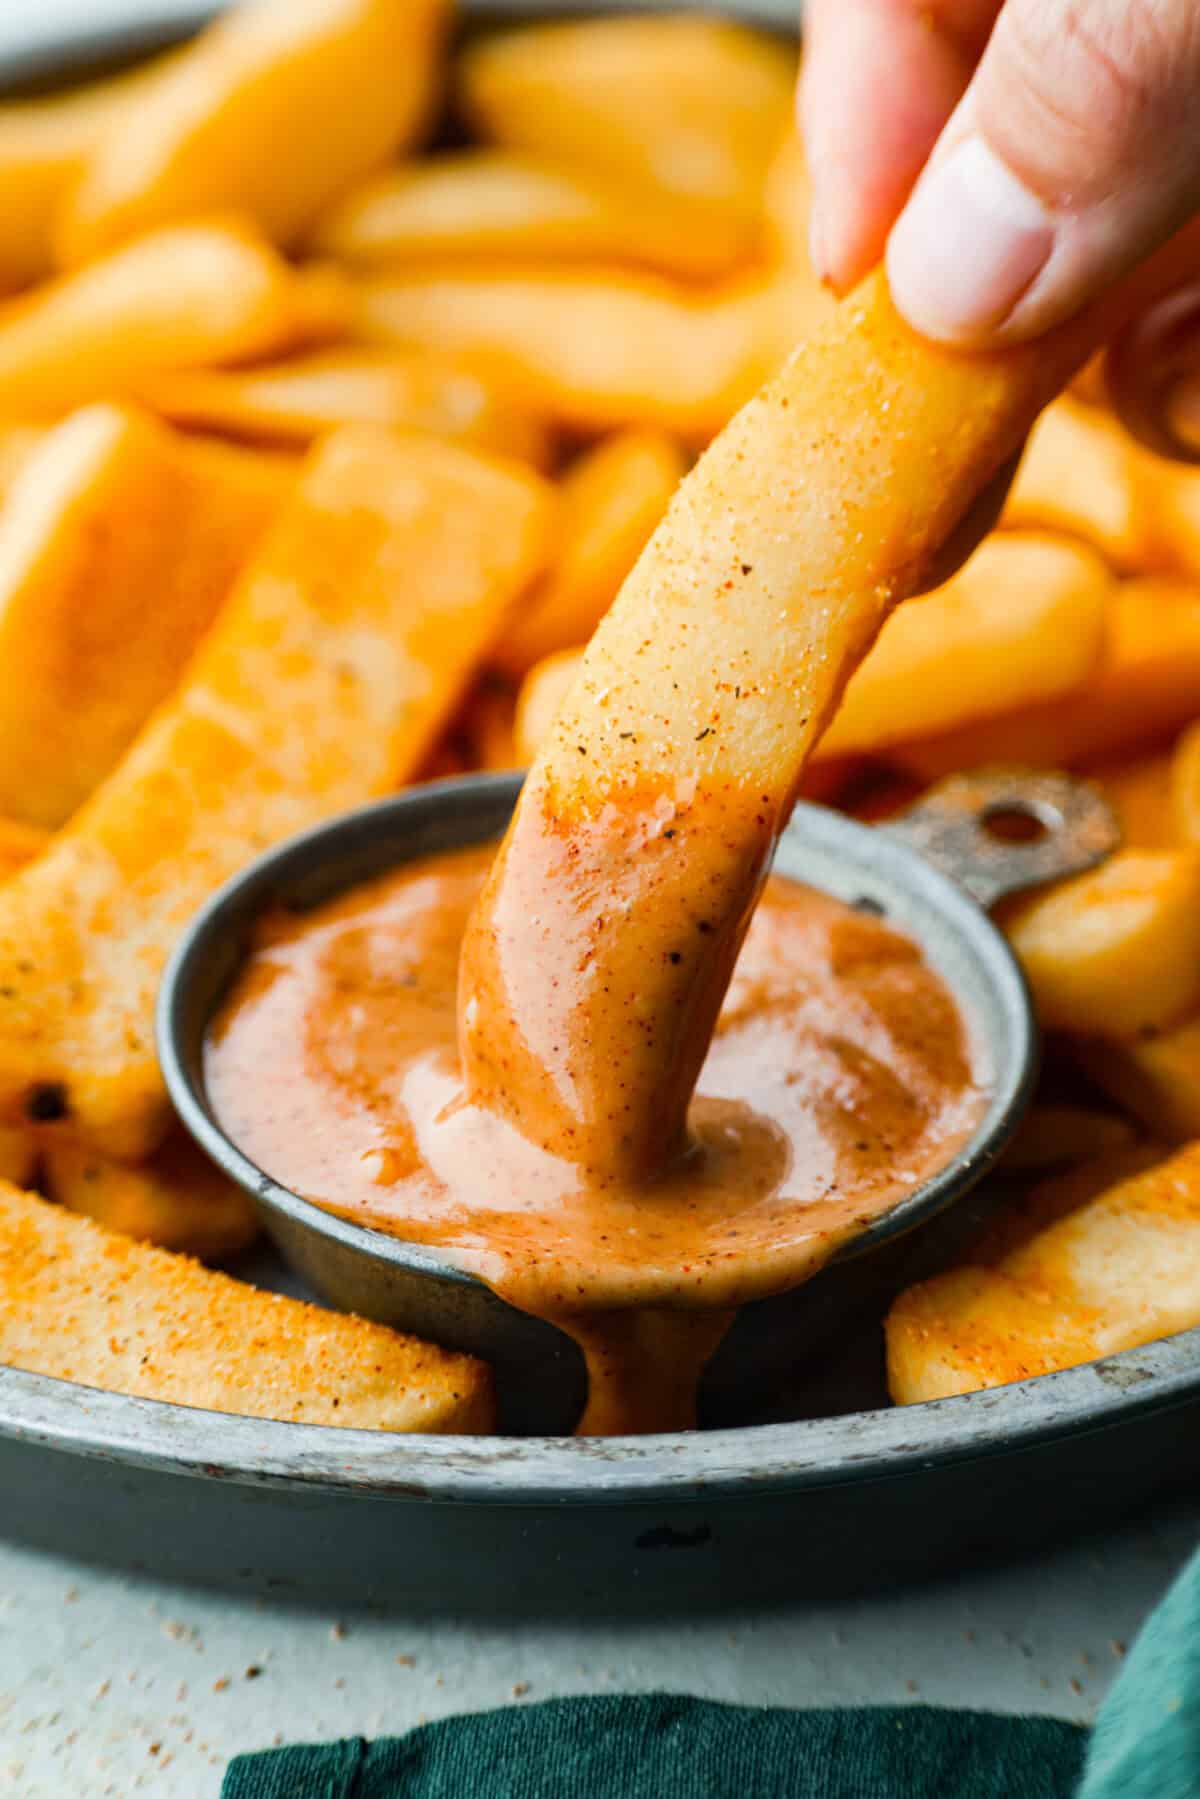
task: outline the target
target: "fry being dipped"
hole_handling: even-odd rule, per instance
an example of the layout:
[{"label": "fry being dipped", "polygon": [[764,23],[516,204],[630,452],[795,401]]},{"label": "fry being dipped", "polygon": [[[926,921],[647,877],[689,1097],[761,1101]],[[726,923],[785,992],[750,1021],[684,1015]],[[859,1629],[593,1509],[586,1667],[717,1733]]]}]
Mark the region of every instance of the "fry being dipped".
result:
[{"label": "fry being dipped", "polygon": [[[863,1225],[952,1159],[983,1113],[985,1077],[952,994],[904,933],[792,881],[763,882],[809,755],[892,606],[931,576],[944,543],[1079,353],[1074,341],[988,360],[951,356],[913,337],[874,281],[731,424],[687,479],[596,634],[530,775],[495,863],[485,848],[409,864],[300,918],[269,918],[208,1039],[205,1086],[221,1124],[258,1167],[329,1208],[412,1241],[439,1243],[514,1304],[555,1321],[584,1347],[591,1382],[583,1432],[680,1428],[694,1421],[695,1381],[739,1303],[801,1283]],[[1099,626],[1106,573],[1083,551],[1085,617]]]}]

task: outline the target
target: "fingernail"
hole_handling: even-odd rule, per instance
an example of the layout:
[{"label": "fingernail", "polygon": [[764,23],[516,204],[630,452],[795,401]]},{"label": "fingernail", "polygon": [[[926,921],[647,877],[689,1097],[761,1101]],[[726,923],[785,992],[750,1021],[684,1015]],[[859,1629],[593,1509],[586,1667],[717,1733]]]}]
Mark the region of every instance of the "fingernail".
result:
[{"label": "fingernail", "polygon": [[1045,205],[1028,190],[979,135],[971,135],[929,166],[891,234],[886,265],[893,295],[899,309],[917,329],[930,336],[950,341],[972,340],[1002,324],[1046,264],[1055,243],[1055,222]]}]

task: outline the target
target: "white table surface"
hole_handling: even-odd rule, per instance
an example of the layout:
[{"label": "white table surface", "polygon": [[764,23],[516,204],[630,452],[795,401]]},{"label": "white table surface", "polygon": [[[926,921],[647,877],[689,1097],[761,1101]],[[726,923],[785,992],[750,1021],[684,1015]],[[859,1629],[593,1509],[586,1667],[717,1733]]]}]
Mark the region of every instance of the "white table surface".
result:
[{"label": "white table surface", "polygon": [[[870,1600],[637,1624],[481,1625],[300,1611],[72,1564],[0,1544],[0,1791],[31,1799],[148,1793],[190,1799],[215,1795],[229,1755],[274,1741],[400,1730],[450,1712],[571,1693],[665,1688],[742,1701],[807,1706],[865,1702],[932,1703],[1090,1719],[1136,1629],[1200,1535],[1200,1496],[1025,1564]],[[0,0],[0,58],[88,24],[128,21],[139,0]],[[189,16],[195,0],[142,0],[148,17]]]},{"label": "white table surface", "polygon": [[1198,1540],[1200,1495],[1025,1563],[854,1602],[618,1624],[582,1619],[571,1625],[411,1621],[401,1615],[306,1611],[90,1568],[0,1545],[0,1793],[33,1799],[96,1799],[145,1792],[171,1799],[210,1799],[231,1754],[277,1742],[397,1732],[447,1713],[576,1693],[671,1689],[731,1700],[804,1707],[868,1703],[925,1703],[1091,1719],[1133,1634]]}]

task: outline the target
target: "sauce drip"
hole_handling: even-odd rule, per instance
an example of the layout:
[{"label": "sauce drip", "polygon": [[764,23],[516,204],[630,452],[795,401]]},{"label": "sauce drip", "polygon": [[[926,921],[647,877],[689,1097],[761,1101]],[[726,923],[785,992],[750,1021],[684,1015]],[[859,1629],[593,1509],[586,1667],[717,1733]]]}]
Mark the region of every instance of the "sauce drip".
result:
[{"label": "sauce drip", "polygon": [[[949,1161],[977,1123],[984,1101],[966,1031],[954,999],[911,941],[881,920],[789,880],[772,876],[748,930],[687,1114],[686,1141],[653,1179],[636,1178],[617,1160],[592,1161],[569,1141],[569,1108],[554,1106],[526,1128],[465,1097],[455,1009],[461,945],[494,852],[486,847],[410,864],[308,913],[271,916],[209,1035],[205,1069],[209,1095],[220,1123],[254,1163],[294,1191],[354,1221],[439,1248],[519,1308],[551,1320],[579,1340],[589,1364],[590,1395],[582,1432],[684,1428],[694,1422],[695,1382],[739,1304],[803,1282],[849,1237]],[[529,972],[532,981],[556,978],[553,966]]]}]

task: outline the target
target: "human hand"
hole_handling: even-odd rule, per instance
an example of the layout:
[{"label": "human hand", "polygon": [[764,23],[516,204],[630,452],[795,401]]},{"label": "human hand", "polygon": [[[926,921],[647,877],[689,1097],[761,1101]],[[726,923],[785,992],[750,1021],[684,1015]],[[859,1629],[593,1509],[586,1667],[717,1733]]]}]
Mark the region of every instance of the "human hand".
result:
[{"label": "human hand", "polygon": [[[1119,283],[1197,215],[1200,205],[1200,7],[1183,0],[808,0],[801,106],[813,182],[812,252],[819,274],[843,292],[885,255],[894,301],[916,329],[940,340],[982,348],[1036,337]],[[1199,286],[1130,326],[1110,356],[1115,399],[1138,434],[1172,453],[1200,453],[1200,290]]]}]

